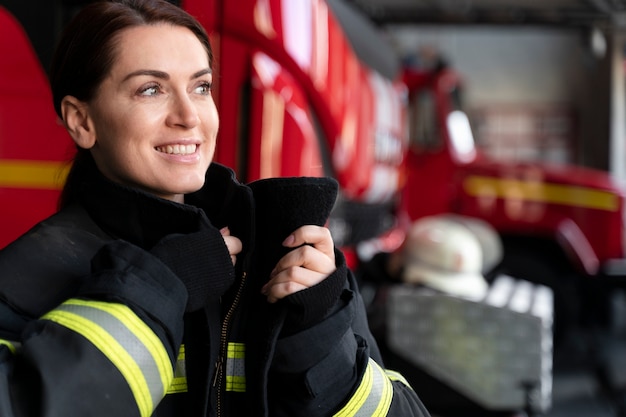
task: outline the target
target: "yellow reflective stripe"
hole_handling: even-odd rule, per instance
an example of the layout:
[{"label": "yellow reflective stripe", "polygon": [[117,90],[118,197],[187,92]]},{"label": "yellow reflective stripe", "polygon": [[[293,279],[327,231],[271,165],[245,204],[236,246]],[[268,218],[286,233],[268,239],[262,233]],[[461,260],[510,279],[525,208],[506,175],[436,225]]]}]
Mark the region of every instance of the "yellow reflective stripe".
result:
[{"label": "yellow reflective stripe", "polygon": [[226,375],[226,391],[233,392],[246,392],[246,380],[245,376],[234,376]]},{"label": "yellow reflective stripe", "polygon": [[16,349],[15,344],[7,340],[0,339],[0,346],[5,345],[3,346],[7,346],[9,350],[13,353],[17,352],[16,351]]},{"label": "yellow reflective stripe", "polygon": [[181,393],[189,391],[188,390],[187,380],[186,377],[175,377],[170,385],[170,386],[167,391],[167,394],[174,394]]},{"label": "yellow reflective stripe", "polygon": [[385,369],[385,373],[390,380],[393,381],[398,381],[400,382],[406,386],[412,389],[411,385],[410,384],[403,375],[396,371]]},{"label": "yellow reflective stripe", "polygon": [[54,321],[84,336],[104,353],[123,375],[130,387],[135,399],[142,417],[148,417],[151,413],[153,409],[153,403],[147,385],[139,367],[132,359],[132,358],[113,337],[105,332],[94,323],[76,314],[62,311],[51,311],[44,318]]},{"label": "yellow reflective stripe", "polygon": [[227,348],[226,375],[226,391],[237,392],[246,392],[245,362],[245,344],[241,343],[229,342]]},{"label": "yellow reflective stripe", "polygon": [[241,343],[237,343],[232,342],[228,343],[227,352],[227,358],[232,359],[244,359],[245,357],[245,344]]},{"label": "yellow reflective stripe", "polygon": [[505,179],[483,176],[471,176],[465,179],[463,186],[468,194],[475,197],[496,197],[504,199],[512,199],[557,204],[610,211],[616,211],[619,206],[619,197],[612,193],[585,187],[565,185],[535,181],[527,181],[512,179]]},{"label": "yellow reflective stripe", "polygon": [[384,370],[370,358],[368,366],[362,379],[361,383],[350,400],[338,413],[334,414],[335,417],[375,417],[386,416],[390,407],[393,395],[393,387],[391,381],[387,377]]},{"label": "yellow reflective stripe", "polygon": [[[116,303],[110,303],[98,301],[88,301],[76,299],[70,299],[63,304],[68,305],[76,305],[92,307],[108,313],[114,316],[130,330],[144,345],[154,360],[157,367],[161,383],[164,388],[168,386],[173,377],[173,371],[168,354],[161,341],[155,333],[141,320],[136,315],[131,309],[124,305]],[[161,395],[165,395],[165,388]]]},{"label": "yellow reflective stripe", "polygon": [[188,388],[186,374],[186,365],[185,346],[183,343],[180,348],[174,372],[174,377],[171,384],[167,391],[167,394],[172,394],[176,393],[187,392]]},{"label": "yellow reflective stripe", "polygon": [[[157,336],[128,307],[118,304],[100,302],[76,300],[70,300],[47,314],[42,318],[53,321],[70,329],[82,335],[97,347],[117,368],[128,383],[142,417],[150,416],[157,403],[165,393],[165,389],[169,384],[172,378],[172,371],[167,353]],[[153,383],[149,384],[145,372],[152,376],[148,379]],[[100,316],[95,316],[94,311],[101,311]],[[150,388],[156,388],[159,392],[152,392]],[[138,360],[140,360],[145,369],[139,365]],[[161,384],[167,380],[167,385]],[[160,385],[155,386],[158,381]]]},{"label": "yellow reflective stripe", "polygon": [[354,416],[357,411],[361,408],[370,392],[373,384],[372,368],[369,364],[363,376],[361,383],[352,397],[345,407],[333,416],[340,417],[347,417]]},{"label": "yellow reflective stripe", "polygon": [[67,162],[53,161],[19,160],[14,160],[0,159],[0,187],[13,188],[21,188],[44,189],[57,190],[61,189],[69,171],[70,166]]}]

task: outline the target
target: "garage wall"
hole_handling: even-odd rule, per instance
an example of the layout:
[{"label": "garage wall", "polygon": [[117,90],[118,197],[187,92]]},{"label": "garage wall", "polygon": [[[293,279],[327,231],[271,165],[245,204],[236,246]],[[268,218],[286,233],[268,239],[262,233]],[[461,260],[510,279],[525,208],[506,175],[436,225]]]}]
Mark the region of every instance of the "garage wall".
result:
[{"label": "garage wall", "polygon": [[[466,81],[465,92],[465,104],[469,114],[482,115],[490,109],[509,109],[514,114],[523,114],[525,109],[550,119],[550,110],[562,115],[571,114],[572,121],[567,142],[559,146],[569,147],[547,157],[559,162],[570,162],[604,169],[608,168],[610,89],[610,68],[607,57],[597,59],[591,52],[588,34],[572,29],[555,29],[544,27],[442,26],[390,26],[387,31],[401,54],[412,54],[423,45],[435,46],[451,65],[460,71]],[[546,144],[545,135],[536,134],[535,143]],[[509,118],[509,130],[515,129],[513,119]],[[525,154],[531,159],[540,155]]]}]

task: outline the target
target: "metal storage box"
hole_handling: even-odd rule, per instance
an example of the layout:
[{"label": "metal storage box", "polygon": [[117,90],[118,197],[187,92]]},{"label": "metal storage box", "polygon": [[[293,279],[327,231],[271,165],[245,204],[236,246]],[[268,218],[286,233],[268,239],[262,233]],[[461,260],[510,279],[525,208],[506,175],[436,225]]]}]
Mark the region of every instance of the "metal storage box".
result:
[{"label": "metal storage box", "polygon": [[402,285],[391,287],[387,304],[387,341],[390,349],[395,353],[487,410],[532,410],[536,412],[545,412],[551,406],[552,376],[552,348],[553,292],[547,287],[501,275],[492,283],[486,296],[481,300],[470,300],[447,295],[427,288]]}]

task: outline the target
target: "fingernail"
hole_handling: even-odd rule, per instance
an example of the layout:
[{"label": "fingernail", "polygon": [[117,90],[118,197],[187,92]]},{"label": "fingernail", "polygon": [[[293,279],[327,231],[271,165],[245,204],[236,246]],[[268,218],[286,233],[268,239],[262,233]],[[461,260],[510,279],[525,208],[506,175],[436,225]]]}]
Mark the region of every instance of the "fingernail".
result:
[{"label": "fingernail", "polygon": [[293,244],[295,240],[295,238],[293,235],[289,235],[283,242],[282,245],[285,246],[289,246]]},{"label": "fingernail", "polygon": [[229,233],[229,229],[227,225],[226,227],[221,228],[220,231],[221,234],[224,235]]}]

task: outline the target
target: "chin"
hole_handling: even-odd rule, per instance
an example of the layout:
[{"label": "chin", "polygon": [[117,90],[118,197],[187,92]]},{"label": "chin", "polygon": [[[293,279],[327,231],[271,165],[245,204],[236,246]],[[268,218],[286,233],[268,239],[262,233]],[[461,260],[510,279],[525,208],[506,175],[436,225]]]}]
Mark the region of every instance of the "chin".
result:
[{"label": "chin", "polygon": [[201,189],[204,185],[205,181],[204,177],[202,177],[201,181],[194,181],[184,185],[184,186],[179,187],[180,193],[183,194],[187,194],[195,192]]}]

